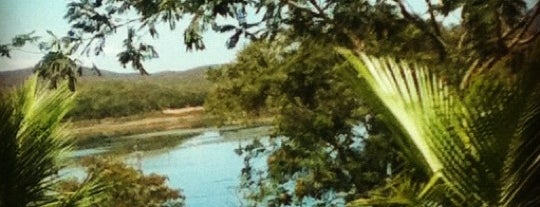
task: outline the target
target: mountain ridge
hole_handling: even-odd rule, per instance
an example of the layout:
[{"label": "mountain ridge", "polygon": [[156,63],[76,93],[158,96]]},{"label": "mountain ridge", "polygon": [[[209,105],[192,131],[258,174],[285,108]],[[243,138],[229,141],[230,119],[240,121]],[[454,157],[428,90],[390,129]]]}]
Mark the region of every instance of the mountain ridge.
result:
[{"label": "mountain ridge", "polygon": [[[218,67],[220,65],[214,64],[208,65],[191,68],[186,70],[178,71],[171,70],[152,73],[148,76],[143,76],[135,72],[126,73],[122,73],[110,71],[105,69],[99,69],[101,74],[100,76],[89,67],[83,67],[82,76],[78,76],[80,81],[98,80],[121,79],[131,80],[136,79],[151,79],[154,77],[164,77],[171,76],[171,78],[181,76],[200,75],[204,75],[205,71],[212,68]],[[4,71],[0,71],[0,89],[7,88],[19,85],[24,82],[26,78],[33,74],[33,68],[23,68],[23,69]]]}]

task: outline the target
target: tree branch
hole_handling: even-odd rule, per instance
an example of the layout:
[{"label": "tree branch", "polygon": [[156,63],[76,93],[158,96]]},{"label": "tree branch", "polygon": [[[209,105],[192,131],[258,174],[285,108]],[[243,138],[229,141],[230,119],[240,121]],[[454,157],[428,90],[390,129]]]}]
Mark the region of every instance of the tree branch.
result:
[{"label": "tree branch", "polygon": [[460,50],[463,48],[463,44],[467,35],[467,34],[466,30],[461,36],[458,43],[457,49]]},{"label": "tree branch", "polygon": [[286,0],[286,4],[295,8],[311,13],[313,16],[321,18],[328,21],[334,21],[323,13],[319,13],[312,10],[306,7],[300,5],[296,2],[291,0]]},{"label": "tree branch", "polygon": [[[535,10],[533,14],[530,19],[529,19],[520,33],[520,34],[515,37],[512,41],[508,47],[510,49],[517,45],[523,37],[528,31],[533,22],[534,22],[540,13],[540,6],[537,5]],[[534,35],[533,36],[534,38]]]},{"label": "tree branch", "polygon": [[428,11],[430,15],[431,21],[431,25],[435,32],[438,36],[441,36],[441,32],[440,27],[437,23],[434,12],[433,5],[432,6],[431,0],[425,0],[428,7]]},{"label": "tree branch", "polygon": [[137,18],[129,20],[120,24],[116,25],[113,26],[114,29],[118,29],[119,28],[127,25],[134,22],[143,20],[145,18],[141,17],[139,18]]},{"label": "tree branch", "polygon": [[[441,61],[445,59],[447,54],[446,44],[445,43],[441,37],[441,36],[436,34],[436,32],[431,31],[431,29],[416,15],[409,12],[401,0],[392,0],[397,3],[400,8],[402,14],[406,20],[413,23],[417,27],[424,32],[431,38],[437,49],[439,54],[439,60]],[[428,1],[430,0],[425,0]]]},{"label": "tree branch", "polygon": [[309,0],[309,1],[315,8],[320,15],[326,17],[325,19],[329,19],[327,15],[325,13],[323,9],[317,4],[316,0]]},{"label": "tree branch", "polygon": [[325,10],[328,9],[331,5],[335,3],[336,2],[328,2],[327,0],[326,5],[321,9]]},{"label": "tree branch", "polygon": [[477,60],[472,66],[471,66],[462,80],[460,86],[463,90],[469,83],[472,77],[476,74],[478,74],[492,67],[500,60],[504,57],[511,52],[512,48],[518,45],[528,44],[533,41],[540,36],[540,31],[537,31],[528,38],[523,40],[523,36],[527,33],[529,29],[532,24],[540,14],[540,6],[537,5],[535,10],[533,14],[523,18],[517,26],[506,32],[503,36],[504,39],[508,37],[517,31],[522,28],[521,32],[513,39],[505,52],[498,55],[489,59],[483,64],[478,64]]},{"label": "tree branch", "polygon": [[[317,12],[314,11],[306,7],[300,5],[296,2],[292,0],[287,0],[284,2],[288,5],[301,10],[306,11],[312,14],[313,16],[321,18],[326,21],[333,24],[341,30],[341,32],[347,36],[356,49],[360,49],[364,46],[363,45],[362,41],[358,38],[359,37],[353,33],[350,29],[342,26],[340,26],[339,22],[335,22],[334,20],[324,13],[324,9],[319,6],[316,2],[315,0],[310,0],[310,3],[314,6],[317,11]],[[330,4],[330,2],[327,6],[327,8]]]},{"label": "tree branch", "polygon": [[539,12],[540,7],[537,3],[535,11],[533,14],[534,15],[528,15],[523,18],[516,26],[510,29],[503,34],[503,38],[505,39],[511,36],[512,35],[525,25],[530,24],[532,23],[539,14],[538,12]]},{"label": "tree branch", "polygon": [[500,50],[502,53],[506,52],[508,48],[504,40],[502,31],[503,29],[502,5],[494,11],[495,14],[497,18],[496,19],[496,25],[495,31],[496,29],[496,35],[497,39],[496,42],[499,48],[499,52]]},{"label": "tree branch", "polygon": [[540,31],[537,32],[527,39],[522,40],[518,43],[521,45],[522,44],[527,44],[533,41],[540,36]]},{"label": "tree branch", "polygon": [[484,66],[478,69],[478,72],[491,68],[494,65],[505,56],[510,53],[513,48],[519,45],[521,45],[529,43],[536,39],[540,34],[540,31],[536,31],[536,33],[532,35],[528,38],[523,40],[523,38],[527,33],[529,30],[533,22],[535,22],[536,18],[539,17],[540,11],[540,6],[537,5],[535,10],[533,14],[528,18],[523,18],[527,20],[524,26],[519,34],[513,38],[513,39],[507,47],[505,51],[502,53],[488,60],[484,65]]}]

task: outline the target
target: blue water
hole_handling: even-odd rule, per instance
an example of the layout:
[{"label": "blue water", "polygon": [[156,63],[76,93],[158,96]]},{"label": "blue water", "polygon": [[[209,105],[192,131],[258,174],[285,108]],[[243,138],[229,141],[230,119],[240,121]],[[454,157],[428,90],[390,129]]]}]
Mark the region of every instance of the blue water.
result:
[{"label": "blue water", "polygon": [[185,143],[176,148],[154,155],[144,156],[141,165],[144,173],[155,173],[167,176],[169,179],[169,185],[174,188],[182,188],[185,196],[187,206],[192,207],[223,206],[240,206],[240,198],[237,194],[239,187],[239,181],[240,171],[243,166],[242,158],[233,152],[237,148],[240,141],[223,141],[221,136],[214,132],[209,132],[193,138]]},{"label": "blue water", "polygon": [[[197,136],[190,138],[179,145],[168,148],[141,152],[137,152],[121,155],[124,159],[126,163],[136,168],[141,168],[144,174],[154,173],[168,177],[168,185],[172,188],[177,189],[181,189],[184,196],[187,207],[231,207],[242,206],[241,197],[239,193],[240,173],[243,166],[243,158],[237,155],[234,151],[240,145],[245,145],[252,141],[253,137],[260,137],[270,129],[266,127],[243,130],[235,132],[227,132],[223,134],[216,130],[209,130]],[[113,150],[115,149],[99,148],[100,149],[82,150],[75,152],[76,157],[83,157],[101,153],[107,150]],[[62,174],[69,176],[84,177],[84,173],[82,169],[77,167],[62,170]]]}]

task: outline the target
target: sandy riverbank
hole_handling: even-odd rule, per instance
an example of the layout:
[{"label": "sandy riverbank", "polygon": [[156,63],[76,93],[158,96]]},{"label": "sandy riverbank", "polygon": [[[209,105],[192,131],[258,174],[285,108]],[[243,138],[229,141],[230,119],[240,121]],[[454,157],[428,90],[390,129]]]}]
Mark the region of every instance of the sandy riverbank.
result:
[{"label": "sandy riverbank", "polygon": [[[187,107],[179,109],[168,109],[161,111],[125,117],[100,119],[96,120],[84,120],[72,122],[70,127],[75,138],[77,145],[81,146],[92,147],[95,145],[100,145],[105,142],[110,142],[114,139],[138,139],[140,136],[165,139],[180,136],[191,136],[198,133],[203,129],[215,127],[209,120],[209,118],[205,115],[203,107]],[[254,126],[267,125],[271,123],[271,118],[262,118],[250,124]],[[247,127],[241,124],[235,124],[222,128],[226,130]]]},{"label": "sandy riverbank", "polygon": [[144,133],[177,129],[185,129],[206,127],[204,112],[204,107],[188,107],[190,108],[176,109],[171,109],[143,114],[117,118],[110,118],[90,120],[73,121],[70,128],[76,139],[83,139],[93,137],[105,137],[120,136]]}]

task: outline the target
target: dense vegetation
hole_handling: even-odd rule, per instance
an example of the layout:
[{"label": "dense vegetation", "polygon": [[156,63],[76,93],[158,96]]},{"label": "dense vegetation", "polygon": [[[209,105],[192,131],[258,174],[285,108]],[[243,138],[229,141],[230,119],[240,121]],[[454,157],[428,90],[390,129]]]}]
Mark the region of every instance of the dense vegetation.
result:
[{"label": "dense vegetation", "polygon": [[66,116],[75,119],[89,119],[126,116],[148,112],[157,111],[169,108],[180,108],[190,106],[201,106],[204,102],[210,82],[205,79],[205,69],[196,69],[191,71],[140,77],[141,76],[109,77],[84,77],[79,80],[75,107]]},{"label": "dense vegetation", "polygon": [[[236,61],[217,70],[209,71],[209,78],[217,84],[211,90],[206,105],[208,112],[224,120],[244,120],[259,116],[274,115],[273,124],[275,128],[270,145],[264,145],[257,140],[241,149],[240,153],[246,157],[244,169],[242,171],[242,184],[244,195],[252,206],[275,206],[295,204],[300,205],[311,200],[313,205],[339,204],[384,183],[388,165],[397,166],[397,154],[385,151],[393,142],[381,134],[372,130],[369,140],[364,123],[364,116],[369,109],[354,89],[350,78],[354,78],[355,74],[351,66],[337,53],[333,53],[330,45],[319,44],[312,40],[306,40],[293,48],[279,46],[287,43],[254,43],[239,53]],[[268,155],[267,169],[254,165],[262,154]]]},{"label": "dense vegetation", "polygon": [[402,144],[401,152],[409,163],[408,169],[414,169],[418,172],[401,172],[388,181],[387,186],[373,191],[370,199],[358,199],[352,206],[390,205],[411,206],[538,206],[539,202],[537,195],[540,190],[538,186],[540,171],[540,85],[537,68],[540,63],[540,42],[536,42],[519,57],[520,64],[512,65],[502,62],[491,69],[498,72],[478,76],[470,82],[470,86],[462,88],[444,82],[422,65],[412,65],[407,62],[371,57],[364,54],[355,54],[347,50],[339,50],[359,72],[363,80],[355,83],[368,85],[364,89],[370,90],[381,101],[380,110],[387,118],[386,122],[394,133],[394,139]]}]

